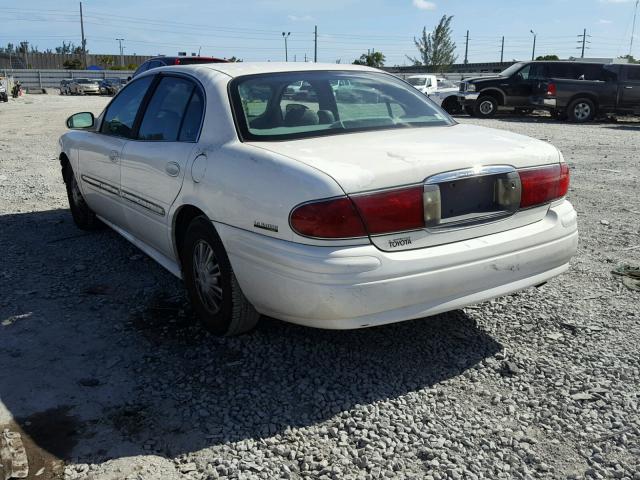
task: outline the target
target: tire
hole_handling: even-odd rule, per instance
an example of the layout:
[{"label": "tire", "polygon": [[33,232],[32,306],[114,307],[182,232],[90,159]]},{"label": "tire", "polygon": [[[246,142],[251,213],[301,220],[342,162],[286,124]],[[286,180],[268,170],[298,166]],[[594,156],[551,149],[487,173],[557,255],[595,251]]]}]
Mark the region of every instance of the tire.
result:
[{"label": "tire", "polygon": [[470,116],[475,116],[474,108],[471,106],[465,106],[464,109],[465,113],[466,113]]},{"label": "tire", "polygon": [[180,254],[181,258],[183,279],[193,308],[207,329],[216,335],[229,336],[237,335],[248,331],[255,327],[260,315],[242,293],[221,240],[211,222],[206,217],[197,217],[188,226]]},{"label": "tire", "polygon": [[452,115],[462,113],[462,108],[457,100],[457,97],[453,96],[445,98],[442,104],[442,108],[448,113]]},{"label": "tire", "polygon": [[68,199],[72,216],[75,224],[80,229],[88,231],[95,230],[101,227],[101,223],[94,213],[86,203],[79,188],[74,174],[70,167],[63,167],[63,177],[65,181]]},{"label": "tire", "polygon": [[568,120],[573,123],[585,123],[591,121],[595,117],[596,109],[594,102],[586,98],[578,98],[570,103],[567,109]]},{"label": "tire", "polygon": [[497,112],[498,108],[498,104],[497,100],[493,97],[488,95],[484,95],[479,97],[474,104],[474,113],[476,117],[483,118],[490,118],[494,116]]}]

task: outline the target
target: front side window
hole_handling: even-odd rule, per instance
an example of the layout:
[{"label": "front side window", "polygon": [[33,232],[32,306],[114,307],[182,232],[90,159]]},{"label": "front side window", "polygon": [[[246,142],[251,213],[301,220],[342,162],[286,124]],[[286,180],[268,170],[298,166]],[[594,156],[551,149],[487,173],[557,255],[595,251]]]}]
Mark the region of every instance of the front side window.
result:
[{"label": "front side window", "polygon": [[107,108],[101,128],[101,132],[105,134],[127,138],[132,138],[132,133],[134,124],[139,108],[150,85],[154,78],[153,76],[146,76],[129,84],[118,94]]},{"label": "front side window", "polygon": [[634,81],[640,81],[640,66],[624,66],[627,71],[627,80]]},{"label": "front side window", "polygon": [[186,79],[175,77],[164,77],[160,81],[149,103],[140,126],[138,136],[139,140],[156,141],[177,141],[184,116],[195,88],[194,83]]},{"label": "front side window", "polygon": [[[238,129],[245,140],[284,140],[379,129],[412,128],[452,125],[453,121],[422,94],[402,81],[390,75],[368,72],[312,71],[262,74],[239,77],[231,82],[230,93]],[[290,94],[298,84],[301,88],[294,94]]]}]

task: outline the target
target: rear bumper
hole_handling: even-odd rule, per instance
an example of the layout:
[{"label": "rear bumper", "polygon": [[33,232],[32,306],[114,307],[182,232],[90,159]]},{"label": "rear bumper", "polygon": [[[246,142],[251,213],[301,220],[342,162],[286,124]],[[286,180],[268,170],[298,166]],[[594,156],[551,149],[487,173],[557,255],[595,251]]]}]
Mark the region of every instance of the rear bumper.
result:
[{"label": "rear bumper", "polygon": [[273,239],[220,224],[216,224],[243,292],[260,313],[307,326],[331,329],[346,329],[366,327],[425,317],[480,302],[545,282],[565,271],[576,250],[578,240],[576,214],[570,202],[564,201],[550,209],[543,220],[513,230],[450,244],[416,250],[397,252],[382,252],[372,245],[335,248],[308,246]]}]

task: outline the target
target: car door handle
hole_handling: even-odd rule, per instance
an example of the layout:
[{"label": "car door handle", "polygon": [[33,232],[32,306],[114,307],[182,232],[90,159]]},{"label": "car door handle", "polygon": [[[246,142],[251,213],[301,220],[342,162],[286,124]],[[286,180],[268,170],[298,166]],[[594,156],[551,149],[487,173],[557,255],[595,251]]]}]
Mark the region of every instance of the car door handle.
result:
[{"label": "car door handle", "polygon": [[631,86],[626,86],[623,88],[628,89],[633,89],[633,87]]},{"label": "car door handle", "polygon": [[117,151],[113,150],[112,150],[109,155],[109,158],[112,162],[117,163],[119,160],[119,154]]},{"label": "car door handle", "polygon": [[507,83],[504,83],[500,84],[500,86],[507,86],[511,85]]}]

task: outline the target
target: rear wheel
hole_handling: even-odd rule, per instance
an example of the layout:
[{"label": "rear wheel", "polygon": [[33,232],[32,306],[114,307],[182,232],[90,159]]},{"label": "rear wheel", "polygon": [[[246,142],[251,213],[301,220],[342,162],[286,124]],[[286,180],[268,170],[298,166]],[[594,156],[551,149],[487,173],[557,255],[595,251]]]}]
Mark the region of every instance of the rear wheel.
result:
[{"label": "rear wheel", "polygon": [[585,123],[591,121],[595,117],[596,109],[594,103],[590,99],[584,98],[580,98],[572,101],[567,110],[568,118],[572,123]]},{"label": "rear wheel", "polygon": [[77,227],[83,230],[94,230],[100,227],[102,224],[91,209],[86,203],[80,190],[73,172],[68,164],[66,167],[63,167],[63,176],[65,181],[68,199],[73,220]]},{"label": "rear wheel", "polygon": [[482,118],[488,118],[492,117],[497,113],[498,107],[498,103],[496,99],[491,96],[485,95],[480,97],[476,101],[474,105],[474,110],[475,116]]},{"label": "rear wheel", "polygon": [[238,283],[221,240],[210,221],[204,217],[197,217],[190,223],[185,235],[181,256],[183,277],[193,308],[208,330],[218,335],[232,336],[251,330],[256,324],[259,318],[259,314],[243,294]]}]

